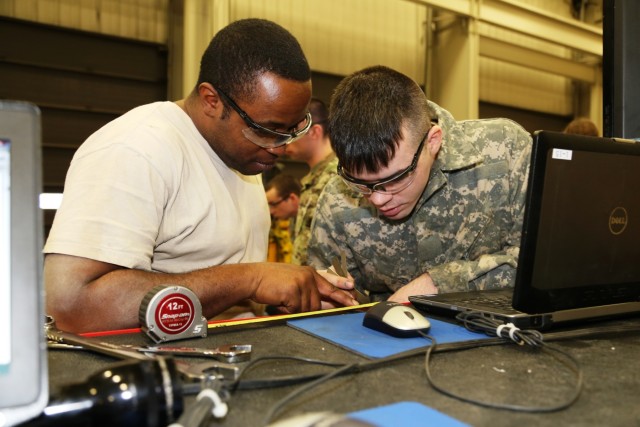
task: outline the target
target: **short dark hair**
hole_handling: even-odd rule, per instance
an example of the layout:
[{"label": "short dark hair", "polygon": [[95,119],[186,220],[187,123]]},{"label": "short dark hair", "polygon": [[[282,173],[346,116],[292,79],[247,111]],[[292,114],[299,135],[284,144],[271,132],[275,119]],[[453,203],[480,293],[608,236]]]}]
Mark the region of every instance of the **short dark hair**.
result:
[{"label": "short dark hair", "polygon": [[311,74],[308,62],[299,43],[291,33],[276,23],[266,20],[253,18],[235,21],[222,29],[214,36],[201,59],[198,83],[208,82],[235,100],[252,101],[255,92],[257,77],[266,72],[270,72],[286,79],[303,82],[310,80]]},{"label": "short dark hair", "polygon": [[596,124],[588,118],[584,117],[580,117],[573,120],[567,125],[563,131],[564,133],[585,135],[592,136],[599,136],[599,131]]},{"label": "short dark hair", "polygon": [[274,187],[280,197],[287,197],[293,193],[299,196],[301,192],[301,184],[298,178],[288,174],[281,174],[283,173],[277,175],[268,182],[265,186],[265,191],[268,191]]},{"label": "short dark hair", "polygon": [[328,109],[326,105],[322,100],[318,98],[312,97],[309,106],[309,112],[311,113],[313,124],[317,124],[321,126],[325,134],[328,134],[328,118],[329,114]]},{"label": "short dark hair", "polygon": [[394,155],[400,139],[403,124],[412,133],[416,135],[416,139],[427,130],[431,119],[427,99],[421,88],[408,76],[384,66],[373,66],[354,73],[341,81],[335,89],[331,99],[329,119],[329,130],[332,140],[332,145],[341,165],[346,171],[358,173],[364,171],[376,173],[380,168],[387,166]]}]

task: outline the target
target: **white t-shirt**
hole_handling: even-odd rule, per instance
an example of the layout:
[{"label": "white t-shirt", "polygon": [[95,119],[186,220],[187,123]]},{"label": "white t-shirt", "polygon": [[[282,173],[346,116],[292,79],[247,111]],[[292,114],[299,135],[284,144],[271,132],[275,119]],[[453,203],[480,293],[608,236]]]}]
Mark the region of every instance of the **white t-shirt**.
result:
[{"label": "white t-shirt", "polygon": [[246,176],[227,167],[206,142],[185,112],[173,102],[158,102],[136,108],[106,125],[88,138],[75,154],[67,175],[62,205],[57,213],[43,252],[79,256],[131,268],[169,273],[180,273],[222,264],[262,261],[266,259],[270,220],[266,198],[260,176]]}]

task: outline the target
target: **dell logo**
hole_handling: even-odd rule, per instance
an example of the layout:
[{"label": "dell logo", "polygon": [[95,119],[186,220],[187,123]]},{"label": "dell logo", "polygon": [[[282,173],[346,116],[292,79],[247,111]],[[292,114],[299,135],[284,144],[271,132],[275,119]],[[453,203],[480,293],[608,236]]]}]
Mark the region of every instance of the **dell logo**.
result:
[{"label": "dell logo", "polygon": [[628,217],[626,209],[622,207],[616,207],[611,213],[609,217],[609,229],[612,234],[617,235],[623,233],[627,226]]}]

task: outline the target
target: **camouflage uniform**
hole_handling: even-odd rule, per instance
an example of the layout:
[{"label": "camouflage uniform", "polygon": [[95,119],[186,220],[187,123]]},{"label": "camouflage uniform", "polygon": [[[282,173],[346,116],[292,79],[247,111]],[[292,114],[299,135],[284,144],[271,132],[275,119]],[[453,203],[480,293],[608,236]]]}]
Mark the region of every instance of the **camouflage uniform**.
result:
[{"label": "camouflage uniform", "polygon": [[364,196],[351,190],[337,177],[329,182],[319,200],[309,248],[309,264],[317,268],[327,268],[330,264],[330,259],[342,250],[346,251],[349,271],[358,286],[369,290],[373,300],[386,299],[394,292],[425,272],[429,274],[440,293],[513,286],[519,249],[531,148],[531,136],[519,125],[507,119],[493,119],[456,122],[449,112],[432,103],[443,132],[443,142],[426,187],[411,215],[399,221],[393,221],[377,215],[377,210]]},{"label": "camouflage uniform", "polygon": [[326,158],[314,166],[307,175],[302,178],[301,183],[302,186],[298,211],[292,236],[293,242],[293,248],[292,263],[300,265],[307,265],[307,248],[311,231],[311,225],[315,212],[318,199],[327,182],[336,174],[338,160],[333,152]]}]

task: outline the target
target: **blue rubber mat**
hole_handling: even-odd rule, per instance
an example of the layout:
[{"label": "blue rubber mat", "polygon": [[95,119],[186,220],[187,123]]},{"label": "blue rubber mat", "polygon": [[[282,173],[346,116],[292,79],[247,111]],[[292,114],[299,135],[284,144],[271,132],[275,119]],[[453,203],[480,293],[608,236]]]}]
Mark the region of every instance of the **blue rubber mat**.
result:
[{"label": "blue rubber mat", "polygon": [[[424,338],[396,338],[363,326],[364,313],[359,312],[310,318],[295,319],[287,322],[289,326],[313,335],[369,358],[379,358],[430,345],[429,341]],[[489,338],[486,334],[467,331],[464,327],[430,318],[431,328],[428,334],[435,338],[438,344],[461,342]]]}]

